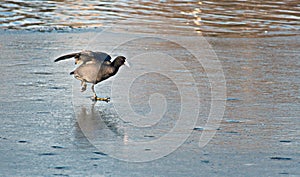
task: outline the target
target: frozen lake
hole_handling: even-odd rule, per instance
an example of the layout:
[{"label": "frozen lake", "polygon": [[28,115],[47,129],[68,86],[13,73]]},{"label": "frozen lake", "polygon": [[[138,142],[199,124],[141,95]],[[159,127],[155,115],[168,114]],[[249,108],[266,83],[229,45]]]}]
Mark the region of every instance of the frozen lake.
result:
[{"label": "frozen lake", "polygon": [[[248,38],[207,38],[221,63],[226,81],[226,100],[215,100],[227,103],[224,116],[207,126],[212,101],[211,84],[207,75],[217,73],[213,68],[199,68],[196,61],[192,61],[185,49],[161,38],[144,38],[144,34],[130,34],[95,31],[60,33],[21,32],[1,32],[1,95],[1,127],[0,131],[1,157],[0,170],[2,176],[52,176],[90,176],[94,175],[115,176],[146,176],[159,175],[180,176],[184,175],[195,176],[233,176],[237,174],[245,176],[279,176],[284,175],[299,176],[299,65],[299,37]],[[54,58],[72,51],[88,49],[111,52],[113,57],[120,54],[126,55],[132,68],[122,68],[115,78],[96,86],[97,93],[102,96],[111,96],[111,103],[100,102],[94,103],[90,100],[91,92],[89,88],[85,93],[81,93],[79,82],[68,74],[74,67],[74,61],[54,63]],[[126,90],[130,82],[130,107],[139,115],[146,116],[154,110],[163,115],[155,121],[138,121],[133,117],[121,118],[132,113],[125,107],[129,102],[114,90]],[[157,148],[166,152],[161,158],[156,146],[151,146],[147,143],[160,139],[178,124],[180,115],[185,122],[176,127],[177,130]],[[202,147],[198,146],[202,134],[211,132],[217,133]],[[194,87],[198,88],[198,97],[188,96],[182,97],[180,89],[191,89],[191,95]],[[195,43],[194,39],[184,36],[176,36],[176,41],[188,41],[192,47]],[[131,142],[146,142],[143,150],[137,144],[136,149]],[[198,110],[197,122],[193,122],[192,114],[194,109]],[[131,70],[140,73],[131,83]],[[191,114],[179,114],[184,106]],[[184,141],[177,147],[173,143],[180,139]],[[135,150],[140,153],[141,160],[133,155]],[[195,81],[189,80],[188,74],[194,75]],[[146,127],[134,125],[139,122],[143,122]],[[123,45],[118,44],[132,38],[138,40],[130,40]],[[169,61],[167,54],[177,54],[175,55]],[[165,58],[160,58],[159,53],[166,54]],[[146,162],[133,163],[136,159]],[[171,62],[176,58],[177,65]],[[161,94],[149,97],[154,93]],[[102,40],[94,40],[100,36]],[[150,56],[158,56],[151,60]],[[124,110],[118,114],[117,110]]]}]

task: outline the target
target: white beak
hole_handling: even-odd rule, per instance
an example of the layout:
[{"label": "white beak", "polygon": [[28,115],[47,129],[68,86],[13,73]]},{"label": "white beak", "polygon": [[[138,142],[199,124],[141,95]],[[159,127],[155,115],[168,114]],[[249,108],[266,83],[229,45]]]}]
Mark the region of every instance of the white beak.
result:
[{"label": "white beak", "polygon": [[125,60],[125,61],[124,65],[128,67],[129,68],[130,68],[130,64]]}]

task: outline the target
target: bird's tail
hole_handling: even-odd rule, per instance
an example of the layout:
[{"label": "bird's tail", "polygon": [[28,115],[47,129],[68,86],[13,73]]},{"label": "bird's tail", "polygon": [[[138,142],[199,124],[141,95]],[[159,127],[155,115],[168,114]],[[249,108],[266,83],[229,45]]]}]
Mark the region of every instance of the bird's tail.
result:
[{"label": "bird's tail", "polygon": [[81,53],[74,53],[66,55],[65,55],[58,58],[53,61],[56,62],[67,59],[72,58],[72,57],[79,58],[80,54]]}]

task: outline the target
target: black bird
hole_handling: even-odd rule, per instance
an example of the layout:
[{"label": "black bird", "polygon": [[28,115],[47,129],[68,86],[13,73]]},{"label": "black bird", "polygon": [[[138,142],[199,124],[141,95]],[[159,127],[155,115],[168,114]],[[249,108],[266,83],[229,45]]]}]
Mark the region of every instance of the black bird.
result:
[{"label": "black bird", "polygon": [[96,92],[95,94],[94,86],[98,83],[109,78],[109,77],[114,76],[122,65],[127,65],[129,68],[129,65],[124,56],[119,56],[114,59],[114,61],[111,61],[111,57],[107,54],[102,52],[82,51],[83,52],[74,53],[62,56],[56,59],[54,62],[56,62],[74,57],[75,59],[75,64],[79,64],[81,65],[69,74],[71,75],[75,74],[74,75],[75,78],[81,81],[81,86],[82,86],[81,90],[82,92],[86,90],[87,84],[85,83],[92,83],[92,84],[91,88],[94,94],[92,98],[95,101],[106,101],[106,102],[110,101],[110,98],[101,98],[97,97]]}]

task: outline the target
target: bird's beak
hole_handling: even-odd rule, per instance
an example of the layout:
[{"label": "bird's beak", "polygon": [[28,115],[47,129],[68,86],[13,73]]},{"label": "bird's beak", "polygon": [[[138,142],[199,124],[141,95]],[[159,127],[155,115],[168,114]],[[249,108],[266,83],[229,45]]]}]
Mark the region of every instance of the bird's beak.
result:
[{"label": "bird's beak", "polygon": [[126,61],[125,60],[124,65],[127,66],[129,68],[130,68],[130,64]]}]

